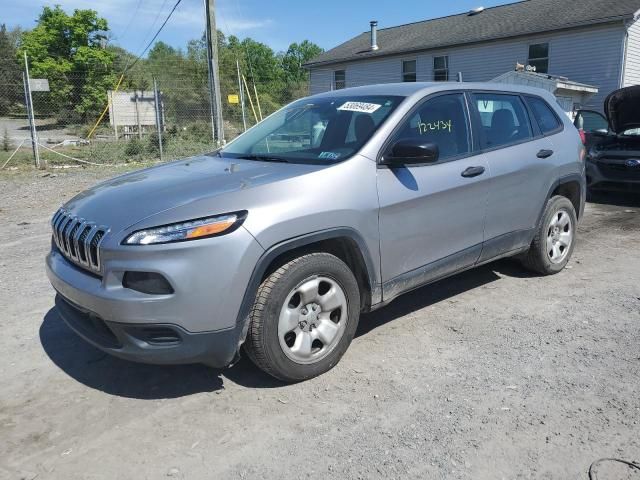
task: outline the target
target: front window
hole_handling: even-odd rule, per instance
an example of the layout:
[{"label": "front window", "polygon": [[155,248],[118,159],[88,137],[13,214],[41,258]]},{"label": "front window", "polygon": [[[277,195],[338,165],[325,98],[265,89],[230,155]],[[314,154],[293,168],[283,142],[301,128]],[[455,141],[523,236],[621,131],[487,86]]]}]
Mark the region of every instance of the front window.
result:
[{"label": "front window", "polygon": [[449,65],[448,56],[438,56],[434,58],[433,71],[434,77],[434,81],[449,81]]},{"label": "front window", "polygon": [[541,44],[534,44],[529,46],[529,52],[528,65],[535,67],[535,71],[539,73],[548,73],[549,67],[549,43],[543,43]]},{"label": "front window", "polygon": [[462,94],[446,94],[428,100],[418,107],[415,111],[400,127],[393,140],[418,139],[427,143],[434,143],[439,149],[439,161],[445,161],[468,154],[471,150],[470,130],[467,119],[465,99]]},{"label": "front window", "polygon": [[346,79],[345,70],[336,70],[338,71],[334,71],[334,90],[338,90],[343,89],[346,87]]},{"label": "front window", "polygon": [[417,78],[416,73],[416,60],[411,60],[407,61],[402,61],[402,82],[416,82]]},{"label": "front window", "polygon": [[405,98],[398,96],[377,96],[340,96],[301,100],[291,104],[272,115],[230,143],[220,153],[231,158],[299,163],[330,164],[346,159],[356,153],[372,136],[377,129]]}]

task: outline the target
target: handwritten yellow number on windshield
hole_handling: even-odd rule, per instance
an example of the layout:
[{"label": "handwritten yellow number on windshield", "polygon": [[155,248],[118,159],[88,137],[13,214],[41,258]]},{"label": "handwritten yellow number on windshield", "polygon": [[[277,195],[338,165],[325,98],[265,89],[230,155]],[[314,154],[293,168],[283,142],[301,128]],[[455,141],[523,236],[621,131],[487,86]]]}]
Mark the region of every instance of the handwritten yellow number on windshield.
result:
[{"label": "handwritten yellow number on windshield", "polygon": [[430,131],[445,131],[451,133],[453,125],[452,124],[452,120],[439,120],[432,122],[422,122],[418,124],[418,129],[420,134],[424,134]]}]

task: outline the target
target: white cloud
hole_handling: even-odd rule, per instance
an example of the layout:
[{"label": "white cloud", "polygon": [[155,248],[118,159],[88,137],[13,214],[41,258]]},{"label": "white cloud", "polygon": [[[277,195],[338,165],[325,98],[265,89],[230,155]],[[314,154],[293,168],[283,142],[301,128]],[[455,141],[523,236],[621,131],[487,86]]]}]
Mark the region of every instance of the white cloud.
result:
[{"label": "white cloud", "polygon": [[[131,38],[137,38],[135,44],[142,43],[140,39],[149,39],[160,26],[175,4],[175,0],[109,0],[98,2],[94,0],[23,0],[18,8],[10,8],[9,17],[13,17],[16,24],[29,28],[33,25],[37,15],[44,5],[52,7],[58,4],[66,11],[70,13],[75,9],[92,9],[97,11],[99,15],[107,19],[111,32],[111,40],[117,43],[128,43]],[[241,0],[219,0],[216,10],[217,27],[227,35],[250,36],[257,30],[269,29],[275,22],[269,18],[257,18],[252,16],[252,12],[245,12]],[[174,13],[160,38],[164,38],[177,36],[178,38],[199,37],[205,27],[204,5],[201,0],[183,0]]]}]

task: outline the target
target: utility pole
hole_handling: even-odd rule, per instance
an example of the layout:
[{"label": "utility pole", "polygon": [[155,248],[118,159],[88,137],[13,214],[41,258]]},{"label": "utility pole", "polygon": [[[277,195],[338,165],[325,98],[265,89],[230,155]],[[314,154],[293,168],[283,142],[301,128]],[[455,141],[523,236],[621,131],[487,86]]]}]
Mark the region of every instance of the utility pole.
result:
[{"label": "utility pole", "polygon": [[156,79],[154,75],[153,79],[154,97],[154,101],[156,121],[156,126],[157,130],[160,161],[163,161],[163,152],[162,135],[163,131],[162,118],[161,105],[162,103],[160,97]]},{"label": "utility pole", "polygon": [[35,123],[35,117],[33,108],[33,104],[30,81],[27,56],[26,52],[24,52],[24,59],[25,69],[23,74],[23,78],[25,93],[25,102],[30,129],[30,134],[32,142],[32,146],[36,168],[42,168],[46,165],[41,164],[39,155],[37,131]]},{"label": "utility pole", "polygon": [[243,126],[243,131],[247,130],[245,107],[244,91],[242,84],[240,71],[239,60],[236,60],[237,68],[238,84],[240,101],[241,107]]},{"label": "utility pole", "polygon": [[224,130],[222,114],[222,106],[219,77],[218,62],[218,52],[217,33],[215,19],[215,0],[204,0],[206,20],[207,61],[208,67],[211,112],[212,132],[217,146],[222,146],[224,143]]}]

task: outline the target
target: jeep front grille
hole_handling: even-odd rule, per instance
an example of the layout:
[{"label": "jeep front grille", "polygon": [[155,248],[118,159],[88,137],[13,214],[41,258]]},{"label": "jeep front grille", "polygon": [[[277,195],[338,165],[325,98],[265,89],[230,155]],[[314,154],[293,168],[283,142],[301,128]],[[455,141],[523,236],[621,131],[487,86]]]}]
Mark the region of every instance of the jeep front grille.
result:
[{"label": "jeep front grille", "polygon": [[66,258],[76,264],[96,273],[101,273],[100,250],[100,245],[108,229],[107,227],[99,226],[92,222],[73,216],[63,209],[59,209],[54,216],[51,222],[54,241],[57,247]]}]

